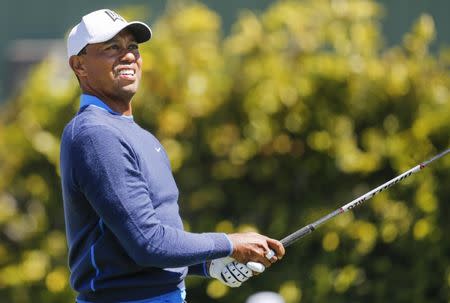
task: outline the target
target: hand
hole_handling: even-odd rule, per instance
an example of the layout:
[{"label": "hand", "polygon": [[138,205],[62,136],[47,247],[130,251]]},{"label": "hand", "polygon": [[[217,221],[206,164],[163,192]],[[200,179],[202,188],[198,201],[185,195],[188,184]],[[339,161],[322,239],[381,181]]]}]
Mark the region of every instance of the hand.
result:
[{"label": "hand", "polygon": [[242,283],[246,281],[253,276],[253,272],[245,265],[241,263],[236,262],[233,258],[228,257],[224,258],[216,259],[210,262],[209,268],[209,272],[210,276],[216,278],[224,284],[230,287],[239,287]]},{"label": "hand", "polygon": [[[285,254],[285,250],[281,242],[256,233],[251,232],[249,233],[245,233],[229,234],[228,236],[234,247],[231,257],[237,261],[244,264],[250,261],[260,263],[266,268],[271,266],[271,264],[282,258]],[[269,258],[265,257],[272,249],[275,254]]]},{"label": "hand", "polygon": [[[246,266],[254,272],[258,272],[260,273],[264,272],[265,268],[263,264],[256,262],[249,261],[251,262],[247,262]],[[269,261],[275,254],[276,253],[272,250],[271,250],[266,254],[266,257]]]}]

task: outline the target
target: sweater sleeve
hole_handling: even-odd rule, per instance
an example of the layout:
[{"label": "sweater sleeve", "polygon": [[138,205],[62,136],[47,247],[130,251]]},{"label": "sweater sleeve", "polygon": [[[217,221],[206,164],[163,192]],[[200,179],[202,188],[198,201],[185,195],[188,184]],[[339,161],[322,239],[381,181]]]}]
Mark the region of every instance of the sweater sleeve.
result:
[{"label": "sweater sleeve", "polygon": [[202,263],[189,266],[188,269],[188,275],[193,275],[206,277],[210,277],[208,273],[207,267],[206,269],[207,264],[206,262],[202,262]]},{"label": "sweater sleeve", "polygon": [[114,234],[129,256],[139,265],[163,268],[179,267],[202,263],[207,260],[228,256],[232,250],[228,237],[221,233],[191,233],[162,224],[157,217],[151,200],[148,186],[139,167],[139,163],[133,149],[122,137],[119,131],[100,126],[86,129],[75,138],[72,147],[73,174],[78,186],[97,214]]}]

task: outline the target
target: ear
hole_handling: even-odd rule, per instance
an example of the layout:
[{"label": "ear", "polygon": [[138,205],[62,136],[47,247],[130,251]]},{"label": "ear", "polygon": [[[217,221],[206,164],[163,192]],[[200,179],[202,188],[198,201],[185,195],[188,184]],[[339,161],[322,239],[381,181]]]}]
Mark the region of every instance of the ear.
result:
[{"label": "ear", "polygon": [[72,69],[77,76],[80,77],[84,77],[88,74],[87,73],[83,58],[82,56],[78,56],[74,55],[76,56],[71,56],[69,60],[69,64]]}]

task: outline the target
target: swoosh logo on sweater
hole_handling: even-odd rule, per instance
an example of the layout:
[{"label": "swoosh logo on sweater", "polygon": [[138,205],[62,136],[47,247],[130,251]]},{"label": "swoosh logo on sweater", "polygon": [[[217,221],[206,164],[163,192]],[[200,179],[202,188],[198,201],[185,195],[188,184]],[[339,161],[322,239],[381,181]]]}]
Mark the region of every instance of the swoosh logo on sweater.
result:
[{"label": "swoosh logo on sweater", "polygon": [[155,147],[155,150],[159,153],[161,151],[161,147]]}]

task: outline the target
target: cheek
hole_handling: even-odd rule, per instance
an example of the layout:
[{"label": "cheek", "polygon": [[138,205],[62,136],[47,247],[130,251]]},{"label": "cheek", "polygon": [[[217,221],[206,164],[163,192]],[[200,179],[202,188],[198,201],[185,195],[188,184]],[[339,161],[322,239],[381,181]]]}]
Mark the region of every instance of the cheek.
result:
[{"label": "cheek", "polygon": [[106,60],[94,60],[90,66],[88,72],[90,76],[90,78],[94,81],[99,80],[103,78],[109,78],[113,77],[113,71],[112,66],[114,65]]},{"label": "cheek", "polygon": [[142,60],[140,57],[137,61],[137,68],[138,66],[137,72],[139,79],[142,75]]}]

